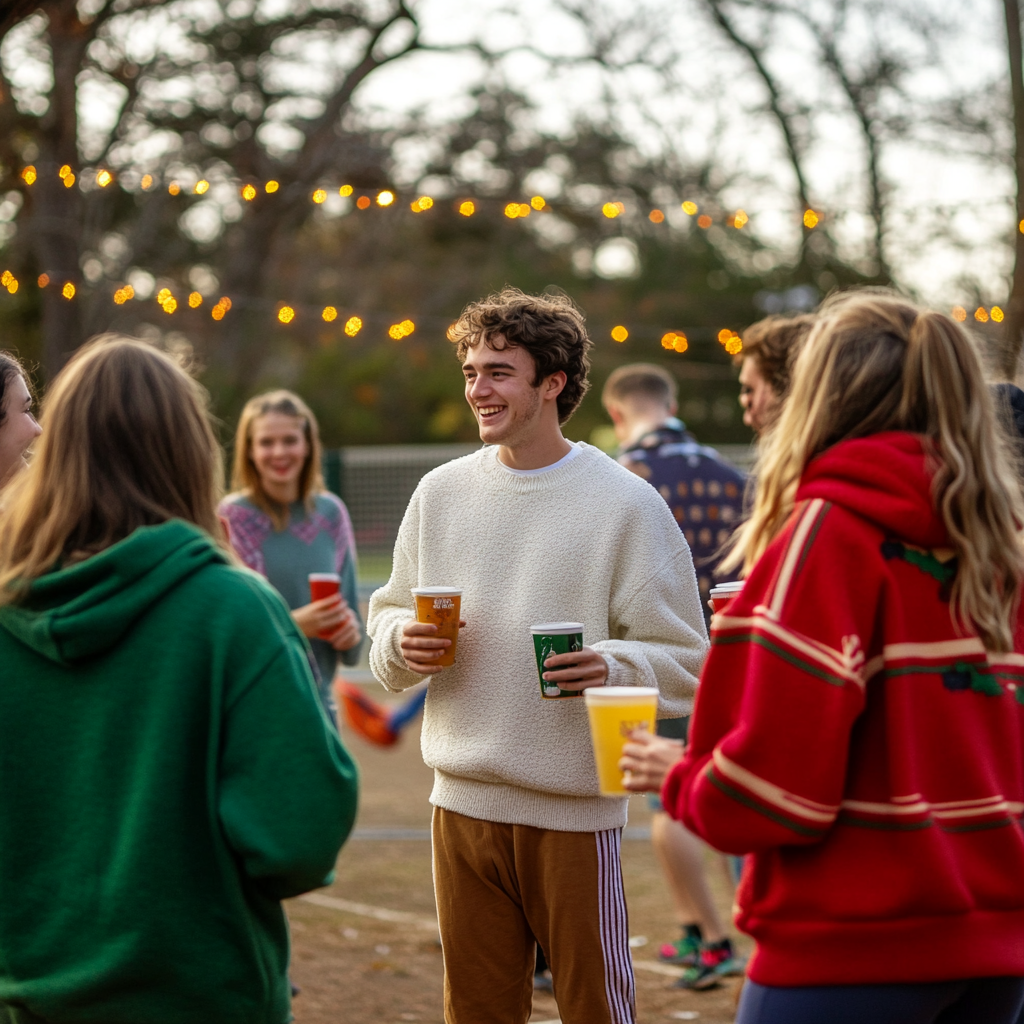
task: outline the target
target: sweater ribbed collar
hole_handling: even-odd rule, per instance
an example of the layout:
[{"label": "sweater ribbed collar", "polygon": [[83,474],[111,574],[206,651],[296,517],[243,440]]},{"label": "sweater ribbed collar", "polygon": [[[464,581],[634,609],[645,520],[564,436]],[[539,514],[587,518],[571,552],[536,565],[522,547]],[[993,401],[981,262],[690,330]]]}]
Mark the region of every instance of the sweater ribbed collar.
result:
[{"label": "sweater ribbed collar", "polygon": [[535,476],[521,476],[509,473],[498,463],[498,445],[486,445],[476,456],[479,470],[488,485],[496,491],[515,494],[542,493],[562,487],[579,477],[593,471],[596,459],[607,458],[601,451],[583,442],[575,442],[580,453],[563,466]]}]

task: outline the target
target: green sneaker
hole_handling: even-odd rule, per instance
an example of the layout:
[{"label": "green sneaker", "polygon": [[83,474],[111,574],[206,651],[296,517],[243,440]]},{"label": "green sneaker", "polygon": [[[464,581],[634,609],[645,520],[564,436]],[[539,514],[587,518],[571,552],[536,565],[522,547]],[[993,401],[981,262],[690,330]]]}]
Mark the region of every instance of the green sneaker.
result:
[{"label": "green sneaker", "polygon": [[745,961],[735,955],[729,938],[713,944],[703,944],[696,963],[688,968],[680,979],[674,983],[674,987],[699,991],[703,991],[716,988],[724,977],[743,975],[745,968]]},{"label": "green sneaker", "polygon": [[696,925],[689,925],[684,928],[683,936],[677,941],[663,944],[658,951],[658,960],[664,963],[687,967],[696,965],[702,946],[701,932]]}]

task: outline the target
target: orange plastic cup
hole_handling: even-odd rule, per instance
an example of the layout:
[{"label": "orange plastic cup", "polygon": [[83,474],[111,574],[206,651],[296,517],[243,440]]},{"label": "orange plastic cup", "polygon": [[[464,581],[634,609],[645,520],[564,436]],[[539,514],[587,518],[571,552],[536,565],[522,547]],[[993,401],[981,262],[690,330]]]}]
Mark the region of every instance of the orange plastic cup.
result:
[{"label": "orange plastic cup", "polygon": [[[312,602],[340,594],[341,575],[335,573],[311,573],[308,577]],[[321,632],[317,635],[322,639],[329,639],[332,634],[328,632]]]},{"label": "orange plastic cup", "polygon": [[411,590],[415,598],[417,622],[437,625],[437,637],[450,640],[451,644],[435,663],[442,667],[451,667],[455,660],[458,640],[462,589],[439,587],[422,587]]}]

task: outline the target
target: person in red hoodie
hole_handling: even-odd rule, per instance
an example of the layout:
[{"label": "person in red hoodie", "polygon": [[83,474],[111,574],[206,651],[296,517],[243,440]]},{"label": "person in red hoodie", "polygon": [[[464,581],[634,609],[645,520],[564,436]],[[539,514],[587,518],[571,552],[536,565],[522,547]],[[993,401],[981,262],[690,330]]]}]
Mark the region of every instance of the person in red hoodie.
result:
[{"label": "person in red hoodie", "polygon": [[[858,293],[828,302],[796,365],[793,389],[765,453],[752,515],[738,532],[732,558],[747,574],[743,591],[715,615],[685,756],[670,769],[661,794],[666,810],[719,851],[749,855],[737,895],[737,925],[756,940],[736,1024],[1012,1024],[1024,1003],[1024,635],[1020,618],[1024,509],[971,341],[954,321],[884,293]],[[656,748],[636,743],[626,749],[633,789],[647,788],[658,773]]]}]

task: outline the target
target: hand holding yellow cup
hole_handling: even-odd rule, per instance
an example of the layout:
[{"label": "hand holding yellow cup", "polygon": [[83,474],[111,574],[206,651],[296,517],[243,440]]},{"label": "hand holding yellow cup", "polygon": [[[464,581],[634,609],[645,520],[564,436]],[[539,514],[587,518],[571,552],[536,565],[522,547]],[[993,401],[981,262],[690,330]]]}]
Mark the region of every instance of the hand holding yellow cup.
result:
[{"label": "hand holding yellow cup", "polygon": [[600,792],[607,797],[629,795],[623,784],[623,776],[618,767],[624,747],[632,733],[639,729],[654,734],[657,714],[658,689],[653,687],[591,687],[584,691],[591,732]]}]

